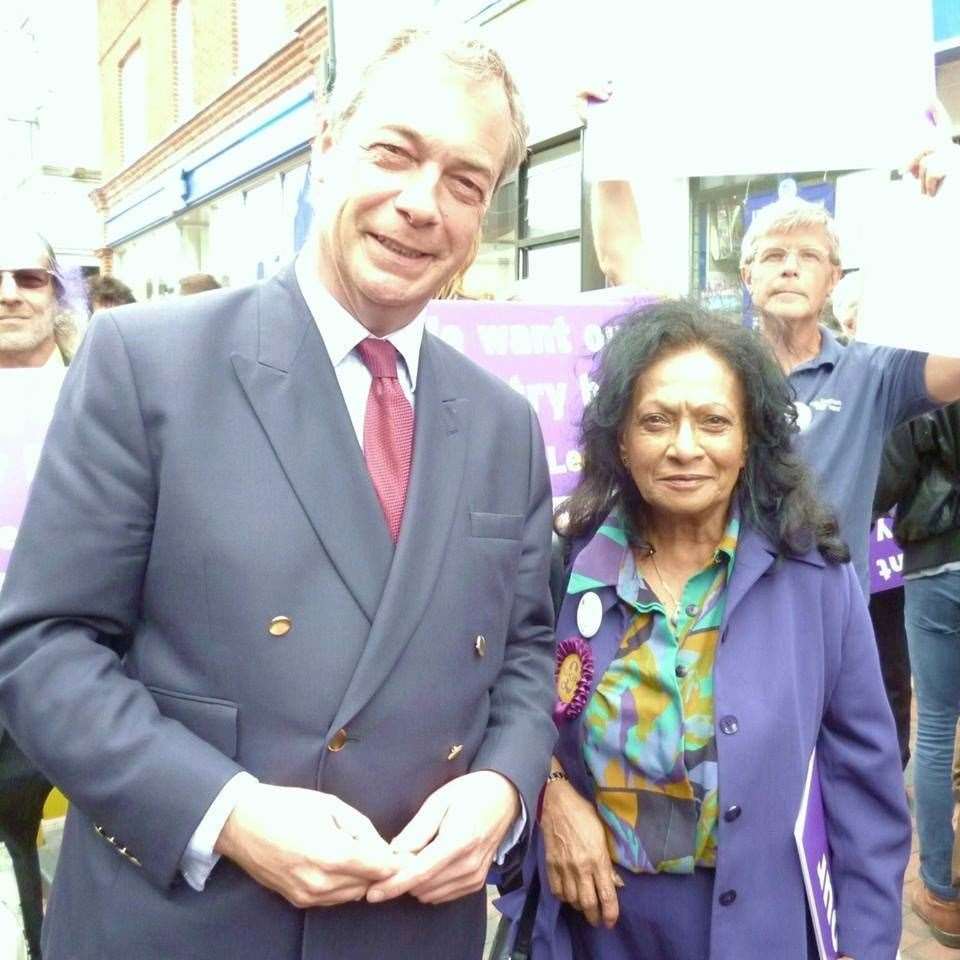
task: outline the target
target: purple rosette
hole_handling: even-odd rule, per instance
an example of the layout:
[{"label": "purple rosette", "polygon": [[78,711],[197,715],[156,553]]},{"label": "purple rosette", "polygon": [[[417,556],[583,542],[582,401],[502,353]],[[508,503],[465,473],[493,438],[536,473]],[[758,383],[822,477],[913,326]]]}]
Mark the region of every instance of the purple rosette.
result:
[{"label": "purple rosette", "polygon": [[593,678],[594,664],[592,648],[580,636],[572,636],[557,644],[555,676],[557,693],[557,700],[554,710],[554,718],[557,722],[576,718],[584,710]]}]

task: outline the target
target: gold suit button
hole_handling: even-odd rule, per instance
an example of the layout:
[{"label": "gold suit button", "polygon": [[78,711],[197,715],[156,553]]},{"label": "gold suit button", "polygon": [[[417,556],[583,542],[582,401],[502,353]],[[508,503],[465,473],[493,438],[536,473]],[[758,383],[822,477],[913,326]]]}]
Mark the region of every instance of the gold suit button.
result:
[{"label": "gold suit button", "polygon": [[287,616],[277,616],[272,618],[268,626],[268,631],[272,636],[281,637],[287,634],[292,628],[292,620]]},{"label": "gold suit button", "polygon": [[477,655],[482,658],[485,654],[486,650],[486,640],[484,635],[480,634],[475,638],[475,650]]},{"label": "gold suit button", "polygon": [[462,744],[454,744],[451,748],[448,754],[447,758],[448,762],[453,760],[462,752],[463,746]]},{"label": "gold suit button", "polygon": [[332,738],[328,744],[327,749],[332,752],[338,752],[343,749],[347,741],[348,735],[345,728],[341,728]]}]

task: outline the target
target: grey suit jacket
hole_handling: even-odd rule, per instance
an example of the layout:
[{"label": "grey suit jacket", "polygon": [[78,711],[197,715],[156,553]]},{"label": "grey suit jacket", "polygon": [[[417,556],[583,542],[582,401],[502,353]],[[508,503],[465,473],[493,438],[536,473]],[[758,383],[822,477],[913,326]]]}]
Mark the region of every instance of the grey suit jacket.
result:
[{"label": "grey suit jacket", "polygon": [[[495,769],[511,779],[532,812],[555,736],[550,714],[552,615],[548,587],[551,498],[540,433],[531,409],[519,396],[437,339],[425,336],[418,379],[413,467],[403,530],[393,548],[328,356],[290,270],[258,286],[108,312],[95,321],[67,375],[0,599],[0,716],[27,753],[72,801],[44,934],[47,960],[224,960],[476,957],[483,939],[483,895],[426,908],[411,899],[300,912],[222,860],[201,894],[187,887],[177,870],[184,848],[215,795],[242,768],[267,782],[329,791],[368,815],[385,837],[395,836],[433,789],[470,769]],[[267,629],[275,616],[289,617],[292,627],[280,637]]]}]

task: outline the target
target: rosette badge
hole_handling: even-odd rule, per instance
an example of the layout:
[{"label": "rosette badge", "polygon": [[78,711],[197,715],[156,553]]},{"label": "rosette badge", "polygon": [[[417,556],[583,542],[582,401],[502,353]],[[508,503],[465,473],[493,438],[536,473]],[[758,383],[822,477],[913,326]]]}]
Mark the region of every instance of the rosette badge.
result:
[{"label": "rosette badge", "polygon": [[579,716],[585,706],[593,675],[594,664],[592,649],[581,637],[571,637],[558,643],[556,654],[556,669],[555,673],[557,694],[557,701],[554,711],[555,720],[569,720]]}]

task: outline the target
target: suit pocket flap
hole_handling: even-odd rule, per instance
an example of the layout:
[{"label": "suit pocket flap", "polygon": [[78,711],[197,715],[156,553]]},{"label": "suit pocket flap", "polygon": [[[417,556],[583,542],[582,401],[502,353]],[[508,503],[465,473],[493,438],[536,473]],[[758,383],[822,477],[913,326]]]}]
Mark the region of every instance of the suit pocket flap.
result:
[{"label": "suit pocket flap", "polygon": [[156,687],[148,686],[162,715],[179,722],[192,732],[215,747],[228,757],[235,758],[237,749],[238,705],[229,701],[173,692]]},{"label": "suit pocket flap", "polygon": [[471,512],[471,535],[474,537],[518,540],[522,537],[524,521],[524,515],[512,515],[478,512]]}]

